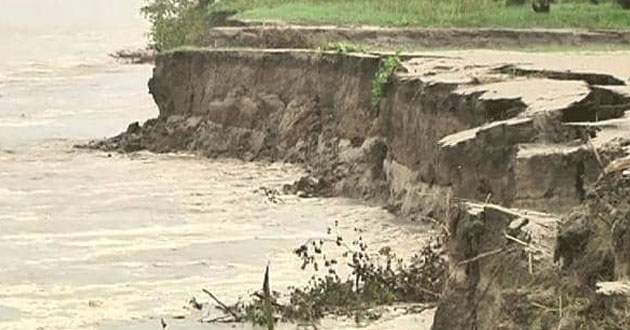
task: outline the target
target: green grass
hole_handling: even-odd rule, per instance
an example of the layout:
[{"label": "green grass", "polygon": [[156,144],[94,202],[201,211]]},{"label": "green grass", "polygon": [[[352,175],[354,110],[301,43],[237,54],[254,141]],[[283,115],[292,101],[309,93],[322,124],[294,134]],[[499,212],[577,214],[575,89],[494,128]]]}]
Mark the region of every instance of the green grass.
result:
[{"label": "green grass", "polygon": [[575,1],[552,5],[551,14],[537,14],[532,11],[529,3],[523,6],[504,6],[503,1],[491,0],[281,0],[232,0],[227,6],[241,10],[240,18],[256,20],[278,20],[295,23],[330,24],[341,24],[356,25],[363,24],[387,26],[459,27],[496,27],[519,28],[571,28],[617,30],[625,30],[630,28],[630,11],[624,10],[613,1],[605,2],[599,5],[593,5],[586,1]]}]

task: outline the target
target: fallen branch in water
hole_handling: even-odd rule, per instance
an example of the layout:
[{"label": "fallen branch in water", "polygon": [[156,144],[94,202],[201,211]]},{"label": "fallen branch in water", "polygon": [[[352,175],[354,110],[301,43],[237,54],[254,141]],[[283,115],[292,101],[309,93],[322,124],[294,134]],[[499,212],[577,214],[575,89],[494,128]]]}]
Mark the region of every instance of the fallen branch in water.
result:
[{"label": "fallen branch in water", "polygon": [[231,315],[223,315],[225,316],[216,317],[212,319],[208,320],[201,319],[199,322],[204,323],[231,323],[235,322],[235,321]]},{"label": "fallen branch in water", "polygon": [[221,301],[212,293],[206,289],[201,290],[210,296],[221,308],[225,313],[229,313],[236,320],[240,320],[240,317]]}]

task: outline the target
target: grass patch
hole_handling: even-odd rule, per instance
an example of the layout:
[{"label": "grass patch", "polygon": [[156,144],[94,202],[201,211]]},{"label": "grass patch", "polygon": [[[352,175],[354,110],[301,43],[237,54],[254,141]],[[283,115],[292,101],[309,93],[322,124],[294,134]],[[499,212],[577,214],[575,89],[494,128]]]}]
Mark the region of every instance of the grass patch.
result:
[{"label": "grass patch", "polygon": [[496,27],[519,28],[573,28],[621,30],[630,28],[630,11],[623,10],[615,1],[607,1],[595,6],[587,1],[566,2],[552,5],[550,14],[538,14],[533,12],[528,4],[521,6],[506,6],[502,1],[484,0],[343,0],[332,1],[300,0],[235,0],[228,3],[228,7],[241,11],[240,18],[258,20],[279,20],[296,23],[327,24],[346,24],[355,25],[364,24],[388,26],[459,27]]},{"label": "grass patch", "polygon": [[[624,10],[613,0],[606,1],[598,5],[594,5],[585,0],[567,0],[562,3],[554,4],[550,14],[538,14],[533,12],[528,4],[520,6],[505,6],[504,1],[490,0],[225,0],[218,2],[207,0],[146,0],[145,5],[141,10],[152,25],[148,34],[153,48],[159,51],[163,51],[186,45],[202,45],[207,30],[213,25],[220,24],[227,17],[234,13],[239,13],[237,17],[256,20],[278,20],[295,23],[311,24],[368,25],[391,26],[453,27],[551,28],[576,28],[606,30],[630,30],[630,11]],[[342,52],[354,52],[352,45],[332,45],[333,49]]]}]

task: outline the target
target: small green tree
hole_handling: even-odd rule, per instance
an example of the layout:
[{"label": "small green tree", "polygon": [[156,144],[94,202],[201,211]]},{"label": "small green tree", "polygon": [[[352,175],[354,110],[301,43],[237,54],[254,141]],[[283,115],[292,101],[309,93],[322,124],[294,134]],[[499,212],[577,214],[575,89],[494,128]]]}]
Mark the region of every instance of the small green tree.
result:
[{"label": "small green tree", "polygon": [[162,51],[185,45],[197,45],[201,43],[206,32],[209,27],[208,10],[209,0],[147,0],[146,6],[142,7],[141,11],[151,24],[149,35],[153,47],[158,51]]}]

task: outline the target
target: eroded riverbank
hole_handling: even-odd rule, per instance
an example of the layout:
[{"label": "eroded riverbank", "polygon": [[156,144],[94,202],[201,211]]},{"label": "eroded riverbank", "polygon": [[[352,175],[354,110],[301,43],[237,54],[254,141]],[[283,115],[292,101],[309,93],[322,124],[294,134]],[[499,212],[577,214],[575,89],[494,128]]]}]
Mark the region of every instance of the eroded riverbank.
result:
[{"label": "eroded riverbank", "polygon": [[[579,212],[582,204],[593,203],[592,210],[599,211],[607,198],[602,192],[592,197],[593,188],[611,193],[618,189],[605,181],[626,182],[620,179],[628,175],[630,94],[627,85],[629,74],[587,55],[575,68],[566,62],[571,55],[555,55],[556,65],[524,61],[536,56],[512,53],[486,58],[471,52],[462,57],[438,54],[375,54],[276,49],[225,49],[201,48],[176,50],[159,55],[149,88],[160,110],[160,116],[141,125],[134,123],[120,136],[88,145],[92,148],[130,152],[146,149],[157,152],[188,151],[212,157],[234,157],[246,160],[287,161],[305,165],[310,169],[310,179],[296,183],[296,191],[307,182],[315,182],[309,189],[325,196],[349,196],[386,205],[393,213],[441,220],[449,235],[448,251],[450,264],[449,283],[440,299],[433,329],[495,329],[497,319],[503,329],[520,329],[542,324],[559,328],[573,324],[625,324],[624,312],[606,296],[596,292],[594,278],[575,278],[568,253],[574,247],[560,244],[556,233],[575,229],[569,212]],[[602,281],[623,283],[627,275],[625,205],[615,201],[622,216],[613,216],[606,230],[592,223],[598,235],[592,236],[589,225],[578,225],[579,234],[587,230],[586,238],[571,242],[588,245],[580,259],[581,264],[601,254],[606,262],[587,271]],[[572,312],[554,317],[529,309],[563,290],[558,283],[571,280],[571,287],[561,294],[568,300]],[[375,93],[379,77],[391,63],[395,63],[379,93]],[[627,53],[598,59],[627,60]],[[461,201],[454,209],[451,200]]]},{"label": "eroded riverbank", "polygon": [[[428,225],[405,222],[376,205],[386,205],[390,212],[426,219],[439,218],[450,234],[451,277],[436,318],[435,329],[494,329],[498,319],[507,330],[537,323],[570,329],[585,312],[575,289],[563,293],[550,278],[576,281],[594,307],[615,306],[596,294],[593,279],[611,281],[628,279],[627,228],[623,195],[598,200],[617,188],[597,179],[613,159],[628,156],[628,70],[615,64],[628,61],[628,54],[533,54],[468,51],[402,54],[380,101],[373,98],[374,76],[394,53],[355,54],[301,50],[186,49],[160,55],[150,87],[160,111],[157,119],[129,126],[126,133],[97,146],[109,152],[77,150],[71,145],[113,134],[129,122],[142,121],[158,113],[145,93],[150,67],[120,67],[105,55],[142,41],[143,26],[135,25],[137,14],[117,22],[118,14],[104,2],[58,25],[42,18],[57,10],[72,13],[86,2],[73,1],[58,9],[55,1],[42,1],[34,21],[43,23],[38,28],[21,30],[20,19],[7,20],[8,31],[19,30],[20,36],[8,38],[13,51],[2,53],[0,111],[0,217],[4,230],[0,237],[1,326],[5,328],[84,329],[155,329],[163,316],[174,327],[207,327],[196,323],[198,315],[184,307],[192,296],[202,299],[201,288],[208,288],[228,302],[259,287],[263,268],[271,260],[274,288],[299,284],[310,274],[298,272],[300,264],[291,251],[308,238],[320,237],[336,219],[344,231],[364,230],[363,237],[372,247],[389,246],[396,252],[412,252],[434,233]],[[355,197],[351,200],[267,196],[258,188],[277,189],[307,173],[303,168],[278,161],[303,164],[318,183],[315,194]],[[571,266],[571,243],[554,251],[557,230],[565,230],[561,240],[576,233],[586,248],[575,250],[580,265],[598,259],[585,282],[579,275],[586,268]],[[372,329],[429,327],[433,311],[375,322]],[[464,201],[466,212],[449,214],[451,197]],[[628,176],[623,160],[614,172],[606,172],[614,178]],[[13,2],[13,11],[31,13],[25,2]],[[565,216],[573,207],[589,202],[583,213]],[[608,218],[612,219],[589,227],[588,219]],[[139,4],[120,3],[120,10],[136,9]],[[218,160],[226,156],[261,162]],[[603,182],[593,196],[591,189],[594,182]],[[346,327],[337,323],[323,323],[326,328]],[[215,159],[187,156],[188,151]],[[131,154],[108,154],[113,149]],[[142,149],[165,153],[157,156]]]}]

